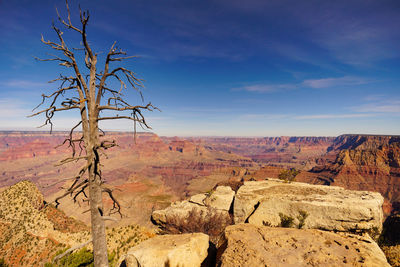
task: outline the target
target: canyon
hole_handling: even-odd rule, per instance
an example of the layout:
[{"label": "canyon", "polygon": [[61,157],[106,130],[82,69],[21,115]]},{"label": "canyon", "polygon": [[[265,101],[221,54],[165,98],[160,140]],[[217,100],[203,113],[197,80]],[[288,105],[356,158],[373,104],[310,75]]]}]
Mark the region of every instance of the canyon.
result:
[{"label": "canyon", "polygon": [[[150,219],[155,210],[161,210],[189,198],[191,203],[200,203],[199,197],[229,186],[235,191],[248,181],[267,181],[273,178],[278,178],[282,171],[291,168],[299,170],[296,181],[327,187],[338,186],[353,190],[378,192],[384,197],[383,217],[398,214],[400,209],[400,136],[344,135],[336,137],[258,137],[251,138],[235,137],[162,137],[150,132],[134,134],[130,132],[105,132],[106,137],[115,141],[119,146],[107,150],[101,157],[103,176],[122,206],[122,216],[106,222],[111,245],[118,257],[134,243],[155,235],[144,229],[132,228],[133,224],[154,228]],[[55,250],[81,242],[89,237],[86,225],[89,223],[88,202],[79,197],[75,203],[71,198],[64,198],[56,210],[53,202],[71,183],[81,162],[58,165],[60,161],[71,153],[63,143],[67,132],[20,132],[0,132],[0,193],[3,200],[0,206],[0,227],[3,233],[0,237],[3,252],[0,256],[10,263],[23,262],[37,267],[54,255]],[[210,204],[224,202],[225,195],[231,196],[230,189],[221,193],[222,198],[211,200]],[[26,214],[34,214],[38,224],[25,224]],[[33,257],[35,243],[40,244],[37,257]],[[104,198],[105,206],[108,211],[112,206],[112,202]],[[20,207],[10,213],[10,206]],[[230,210],[229,204],[225,207],[226,213]],[[25,210],[24,203],[31,203]],[[121,239],[124,234],[128,239]],[[17,248],[18,254],[12,253]],[[268,206],[260,205],[260,209]]]},{"label": "canyon", "polygon": [[[268,177],[277,178],[283,169],[294,168],[301,170],[295,180],[315,184],[341,186],[348,189],[373,191],[380,192],[385,198],[384,210],[387,215],[400,209],[400,136],[344,135],[336,137],[195,137],[161,137],[153,133],[137,133],[136,140],[131,132],[106,132],[108,139],[115,140],[119,146],[106,151],[107,155],[102,157],[103,176],[119,198],[128,217],[122,220],[127,222],[132,219],[138,223],[147,223],[152,209],[164,207],[173,201],[210,190],[220,183],[252,179],[262,180]],[[0,132],[0,188],[4,188],[23,180],[29,180],[36,184],[50,203],[67,186],[80,163],[55,166],[62,159],[69,155],[70,151],[62,143],[68,132],[56,132],[52,134],[45,132]],[[59,207],[70,215],[88,220],[86,215],[81,215],[82,208],[77,208],[66,198]],[[142,211],[139,215],[134,213],[138,209]]]}]

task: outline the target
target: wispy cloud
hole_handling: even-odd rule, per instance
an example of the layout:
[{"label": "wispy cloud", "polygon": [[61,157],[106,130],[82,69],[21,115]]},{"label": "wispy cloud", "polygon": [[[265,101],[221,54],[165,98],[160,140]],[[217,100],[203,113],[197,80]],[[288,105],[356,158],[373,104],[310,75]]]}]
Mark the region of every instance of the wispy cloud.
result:
[{"label": "wispy cloud", "polygon": [[268,93],[285,91],[302,88],[311,88],[315,89],[328,88],[339,87],[356,86],[366,84],[372,82],[372,81],[364,78],[351,76],[335,77],[336,78],[331,77],[318,79],[308,79],[301,82],[295,83],[273,84],[266,83],[264,84],[260,84],[248,85],[230,89],[233,91],[243,91],[263,93]]},{"label": "wispy cloud", "polygon": [[381,94],[371,94],[373,95],[368,95],[363,98],[363,100],[370,102],[371,101],[380,101],[385,99],[386,98],[385,95]]},{"label": "wispy cloud", "polygon": [[208,113],[227,113],[235,111],[235,109],[231,108],[225,108],[207,107],[182,107],[181,110],[186,113],[199,113],[203,114]]},{"label": "wispy cloud", "polygon": [[357,112],[367,112],[388,113],[399,113],[400,115],[400,100],[388,100],[384,101],[380,101],[372,103],[370,103],[354,107],[351,109]]},{"label": "wispy cloud", "polygon": [[318,114],[304,115],[282,114],[244,114],[239,117],[239,119],[250,120],[280,120],[284,119],[291,120],[309,120],[332,119],[349,119],[358,118],[375,117],[379,115],[380,114],[366,113],[350,113],[348,114]]},{"label": "wispy cloud", "polygon": [[293,84],[287,83],[289,84],[261,84],[249,85],[241,87],[236,88],[232,88],[232,91],[246,91],[250,92],[267,93],[283,91],[291,90],[297,88],[298,86],[297,84]]},{"label": "wispy cloud", "polygon": [[355,113],[353,114],[323,114],[307,115],[295,116],[294,119],[299,120],[305,120],[324,119],[344,119],[359,118],[370,117],[374,117],[377,115],[375,114],[363,114]]},{"label": "wispy cloud", "polygon": [[287,114],[244,114],[240,116],[239,115],[239,119],[244,120],[276,120],[288,118],[291,116]]},{"label": "wispy cloud", "polygon": [[42,87],[46,85],[46,83],[38,82],[27,80],[11,80],[0,83],[1,88],[2,87],[9,87],[16,88],[27,89],[37,87]]},{"label": "wispy cloud", "polygon": [[365,84],[371,82],[367,80],[368,79],[358,77],[348,76],[342,76],[344,77],[332,78],[312,79],[304,80],[302,84],[303,85],[307,87],[315,88],[316,89],[334,87],[349,86],[360,85]]}]

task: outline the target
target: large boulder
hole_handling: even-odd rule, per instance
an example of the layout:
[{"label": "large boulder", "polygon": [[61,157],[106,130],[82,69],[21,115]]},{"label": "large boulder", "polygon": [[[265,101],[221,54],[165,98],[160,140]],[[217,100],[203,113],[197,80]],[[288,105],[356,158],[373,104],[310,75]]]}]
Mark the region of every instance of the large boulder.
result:
[{"label": "large boulder", "polygon": [[274,179],[263,181],[255,181],[245,182],[243,186],[239,189],[235,197],[234,206],[234,219],[235,223],[247,222],[251,224],[258,225],[280,226],[287,219],[293,220],[293,225],[298,227],[340,231],[358,231],[381,230],[383,217],[382,207],[383,203],[383,198],[379,193],[363,191],[356,191],[346,190],[340,187],[316,185],[295,182],[289,183]]},{"label": "large boulder", "polygon": [[162,235],[149,239],[130,249],[126,255],[124,260],[127,267],[154,267],[158,266],[183,267],[193,267],[200,266],[207,256],[207,252],[209,247],[209,238],[207,235],[200,233],[193,233],[191,234],[169,235]]},{"label": "large boulder", "polygon": [[235,193],[231,188],[230,186],[218,186],[208,197],[204,199],[204,202],[206,206],[220,210],[229,211],[235,195]]},{"label": "large boulder", "polygon": [[152,219],[154,223],[158,225],[162,225],[166,224],[169,220],[173,219],[177,219],[181,218],[184,219],[188,217],[190,212],[194,210],[195,210],[201,213],[206,214],[208,210],[206,206],[197,204],[186,200],[184,200],[185,201],[171,203],[171,206],[167,207],[166,209],[153,211],[152,215]]},{"label": "large boulder", "polygon": [[257,226],[249,224],[240,224],[227,227],[225,231],[226,244],[226,248],[221,257],[220,262],[222,267],[259,266],[282,266],[286,267],[291,266],[295,267],[308,266],[352,266],[389,267],[385,257],[377,244],[367,235],[361,236],[345,233],[335,233],[313,229],[274,228],[276,227]]},{"label": "large boulder", "polygon": [[216,213],[224,215],[229,216],[229,210],[232,204],[235,193],[230,187],[226,186],[219,186],[209,194],[199,194],[192,196],[189,200],[179,201],[173,203],[168,207],[166,209],[153,211],[152,215],[152,219],[155,224],[160,225],[164,225],[168,223],[171,219],[174,220],[179,219],[183,220],[188,217],[190,212],[194,210],[200,214],[205,217]]}]

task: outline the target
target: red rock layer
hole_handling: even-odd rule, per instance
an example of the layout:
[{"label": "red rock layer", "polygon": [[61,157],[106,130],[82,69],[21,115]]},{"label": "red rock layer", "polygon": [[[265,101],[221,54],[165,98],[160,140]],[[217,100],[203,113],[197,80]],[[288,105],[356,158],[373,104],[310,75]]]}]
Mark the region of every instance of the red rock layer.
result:
[{"label": "red rock layer", "polygon": [[336,138],[335,143],[328,149],[332,152],[336,152],[336,159],[332,162],[326,162],[325,165],[314,167],[311,172],[318,175],[319,181],[326,184],[342,186],[349,189],[375,191],[379,192],[388,200],[396,206],[400,201],[400,136],[350,135],[343,135]]},{"label": "red rock layer", "polygon": [[332,144],[335,139],[334,137],[291,137],[283,136],[281,137],[246,138],[236,137],[209,137],[189,138],[188,140],[201,144],[216,150],[231,153],[235,153],[243,156],[248,157],[257,162],[270,164],[273,163],[288,163],[300,165],[308,159],[312,157],[317,157],[323,155]]}]

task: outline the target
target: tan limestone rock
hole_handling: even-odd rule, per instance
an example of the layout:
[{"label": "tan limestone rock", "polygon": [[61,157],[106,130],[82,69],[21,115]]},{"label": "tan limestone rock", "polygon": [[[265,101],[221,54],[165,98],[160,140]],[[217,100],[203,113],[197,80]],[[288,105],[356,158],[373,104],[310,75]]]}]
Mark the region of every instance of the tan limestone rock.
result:
[{"label": "tan limestone rock", "polygon": [[192,234],[168,235],[155,236],[157,237],[149,239],[130,249],[126,255],[125,262],[127,267],[154,267],[158,266],[183,267],[199,267],[207,256],[207,252],[209,245],[209,238],[207,235],[200,233],[194,233]]},{"label": "tan limestone rock", "polygon": [[306,229],[280,228],[261,226],[256,226],[249,224],[240,224],[227,227],[225,231],[225,235],[227,243],[227,247],[220,259],[222,267],[261,266],[293,267],[310,266],[355,266],[390,267],[383,253],[378,246],[368,235],[362,236],[344,233],[339,234],[330,232],[312,229]]},{"label": "tan limestone rock", "polygon": [[218,186],[215,191],[212,192],[210,196],[206,196],[206,194],[199,194],[192,196],[189,200],[185,200],[180,202],[175,202],[165,209],[153,211],[152,216],[153,221],[158,225],[166,224],[169,218],[180,218],[184,219],[188,217],[191,211],[195,210],[205,217],[211,214],[220,213],[225,214],[229,216],[228,212],[231,206],[235,193],[229,186]]},{"label": "tan limestone rock", "polygon": [[236,223],[248,222],[255,225],[265,225],[278,226],[281,222],[280,213],[293,218],[294,226],[298,226],[300,222],[300,215],[303,211],[307,213],[303,228],[312,228],[328,230],[347,231],[359,230],[364,231],[370,230],[375,228],[381,230],[382,226],[383,214],[382,210],[383,198],[379,193],[363,191],[356,191],[346,190],[340,187],[313,185],[295,182],[291,183],[286,183],[279,180],[272,179],[265,181],[256,181],[246,182],[238,191],[235,197],[234,208],[234,219]]},{"label": "tan limestone rock", "polygon": [[200,205],[201,206],[205,206],[204,201],[206,199],[207,195],[205,194],[197,194],[192,196],[191,196],[189,200],[189,202]]},{"label": "tan limestone rock", "polygon": [[185,201],[171,203],[171,206],[167,207],[166,209],[153,211],[152,215],[152,219],[157,225],[164,224],[168,221],[168,218],[187,218],[192,210],[195,209],[200,212],[204,212],[202,213],[206,215],[207,209],[205,206],[201,206],[197,204],[184,200]]},{"label": "tan limestone rock", "polygon": [[229,211],[230,208],[234,197],[236,193],[232,190],[230,186],[218,186],[204,201],[207,207],[208,206],[216,209],[221,210]]}]

